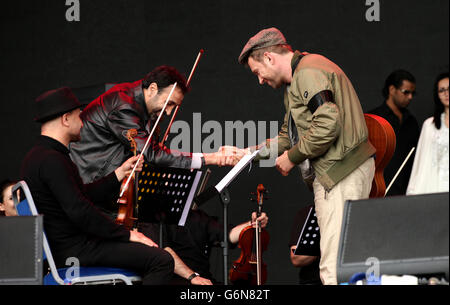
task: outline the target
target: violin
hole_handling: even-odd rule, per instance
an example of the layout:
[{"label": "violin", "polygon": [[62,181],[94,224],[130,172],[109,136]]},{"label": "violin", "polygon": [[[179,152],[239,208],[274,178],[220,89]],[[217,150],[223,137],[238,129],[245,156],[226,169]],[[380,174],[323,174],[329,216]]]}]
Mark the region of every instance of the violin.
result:
[{"label": "violin", "polygon": [[[134,227],[135,221],[138,219],[135,217],[136,203],[136,186],[135,182],[137,177],[135,177],[138,173],[133,174],[132,172],[130,175],[131,177],[129,182],[127,183],[128,179],[124,179],[121,185],[121,195],[118,201],[119,206],[118,213],[115,223],[125,226],[129,231]],[[129,129],[126,134],[127,139],[130,143],[133,156],[136,156],[137,147],[136,143],[134,139],[137,135],[137,129]]]},{"label": "violin", "polygon": [[365,119],[369,134],[369,140],[376,149],[375,166],[375,173],[369,198],[380,197],[384,197],[386,192],[386,184],[384,178],[384,170],[391,159],[395,150],[396,144],[396,138],[394,130],[387,120],[379,116],[371,114],[364,114]]},{"label": "violin", "polygon": [[[267,266],[262,259],[262,252],[266,250],[269,242],[269,234],[265,229],[261,228],[261,224],[257,221],[255,228],[251,225],[246,227],[241,231],[238,244],[241,249],[241,256],[234,262],[229,274],[230,282],[236,284],[263,285],[267,279]],[[257,199],[256,199],[258,206],[257,217],[261,216],[264,195],[267,191],[261,183],[257,187]]]}]

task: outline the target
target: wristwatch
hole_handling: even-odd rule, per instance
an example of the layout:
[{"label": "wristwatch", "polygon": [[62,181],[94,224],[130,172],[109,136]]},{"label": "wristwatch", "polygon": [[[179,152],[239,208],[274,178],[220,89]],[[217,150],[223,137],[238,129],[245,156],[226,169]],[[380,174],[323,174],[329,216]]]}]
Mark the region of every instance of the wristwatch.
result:
[{"label": "wristwatch", "polygon": [[200,274],[196,272],[193,273],[189,276],[187,280],[190,282],[193,278],[200,276]]}]

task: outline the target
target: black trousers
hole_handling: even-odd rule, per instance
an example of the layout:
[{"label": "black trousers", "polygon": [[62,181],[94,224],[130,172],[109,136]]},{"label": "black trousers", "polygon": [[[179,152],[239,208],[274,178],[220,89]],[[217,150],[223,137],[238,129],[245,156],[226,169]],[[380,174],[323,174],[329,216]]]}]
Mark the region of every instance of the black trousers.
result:
[{"label": "black trousers", "polygon": [[144,285],[163,285],[168,283],[171,279],[173,275],[174,265],[174,261],[171,255],[166,251],[162,249],[145,245],[140,243],[130,242],[104,241],[90,241],[76,257],[79,259],[81,266],[98,266],[122,268],[132,270],[141,275]]}]

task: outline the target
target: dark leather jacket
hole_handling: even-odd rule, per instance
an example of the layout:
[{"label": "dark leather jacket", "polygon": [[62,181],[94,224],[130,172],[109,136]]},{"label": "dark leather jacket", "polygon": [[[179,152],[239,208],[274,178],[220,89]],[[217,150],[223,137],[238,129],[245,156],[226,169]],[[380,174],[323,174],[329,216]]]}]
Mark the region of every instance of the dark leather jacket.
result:
[{"label": "dark leather jacket", "polygon": [[[115,86],[90,103],[83,111],[80,116],[83,122],[83,127],[81,131],[81,141],[70,143],[70,153],[72,160],[76,163],[84,183],[89,183],[107,175],[116,169],[128,158],[132,156],[130,144],[126,136],[127,130],[134,128],[138,130],[138,135],[135,139],[138,152],[142,150],[151,130],[151,124],[144,98],[141,80],[133,83],[123,83]],[[146,161],[155,165],[167,167],[190,168],[193,159],[188,155],[177,155],[171,154],[169,148],[159,149],[155,135],[144,155]]]}]

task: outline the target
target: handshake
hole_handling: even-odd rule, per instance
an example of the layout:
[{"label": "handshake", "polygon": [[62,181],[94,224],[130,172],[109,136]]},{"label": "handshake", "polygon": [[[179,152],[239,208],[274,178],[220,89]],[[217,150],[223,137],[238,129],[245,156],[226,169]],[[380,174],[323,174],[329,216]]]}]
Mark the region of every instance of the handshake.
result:
[{"label": "handshake", "polygon": [[229,166],[233,166],[237,164],[241,159],[245,155],[250,153],[249,149],[242,149],[232,146],[221,146],[217,152],[213,153],[203,153],[205,160],[205,164],[208,165]]},{"label": "handshake", "polygon": [[[233,166],[237,164],[244,156],[251,153],[251,149],[261,149],[264,145],[269,148],[270,142],[276,140],[276,139],[267,139],[265,142],[253,147],[242,149],[232,146],[223,146],[219,148],[218,152],[215,153],[203,154],[204,155],[206,166],[211,164],[221,166]],[[283,176],[287,176],[292,169],[295,165],[289,158],[287,149],[282,154],[277,157],[275,161],[275,167]]]}]

